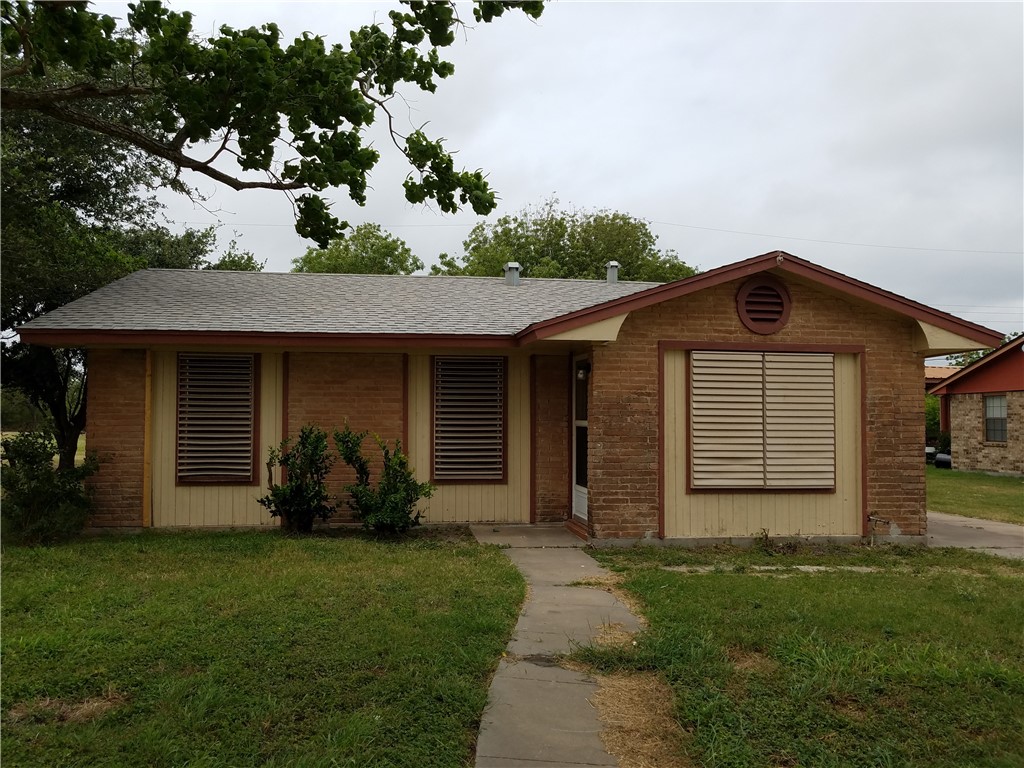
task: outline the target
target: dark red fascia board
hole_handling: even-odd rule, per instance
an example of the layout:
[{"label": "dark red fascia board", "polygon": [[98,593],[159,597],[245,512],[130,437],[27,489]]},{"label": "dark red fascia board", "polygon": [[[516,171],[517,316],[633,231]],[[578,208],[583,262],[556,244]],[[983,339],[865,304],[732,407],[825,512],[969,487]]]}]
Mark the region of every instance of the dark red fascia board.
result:
[{"label": "dark red fascia board", "polygon": [[591,307],[553,319],[533,324],[515,336],[522,345],[625,313],[769,270],[785,271],[904,315],[923,321],[981,343],[1000,343],[1002,335],[992,330],[809,262],[782,251],[774,251],[762,255]]},{"label": "dark red fascia board", "polygon": [[278,347],[371,347],[375,348],[438,347],[448,346],[481,348],[510,347],[518,346],[513,336],[495,335],[416,334],[359,334],[213,331],[132,330],[77,329],[73,330],[24,328],[18,331],[24,341],[40,345],[72,347],[109,346],[142,348],[160,345],[192,345]]},{"label": "dark red fascia board", "polygon": [[973,362],[939,382],[928,390],[927,394],[944,395],[948,386],[964,378],[968,378],[977,370],[988,365],[998,358],[1014,349],[1020,350],[1024,344],[1024,336],[1020,336],[989,354]]}]

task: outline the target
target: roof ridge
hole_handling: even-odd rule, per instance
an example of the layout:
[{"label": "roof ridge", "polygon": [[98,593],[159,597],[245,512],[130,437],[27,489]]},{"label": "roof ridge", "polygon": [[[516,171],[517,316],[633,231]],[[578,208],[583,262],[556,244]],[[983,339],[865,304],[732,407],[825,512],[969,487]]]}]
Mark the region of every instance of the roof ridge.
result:
[{"label": "roof ridge", "polygon": [[[206,274],[232,274],[272,276],[294,276],[306,279],[314,277],[383,278],[405,279],[410,278],[455,279],[463,280],[468,279],[494,281],[504,281],[504,276],[476,275],[392,274],[372,273],[299,272],[197,269],[185,268],[149,267],[129,273],[124,277],[146,272],[160,272],[195,275]],[[564,278],[523,276],[521,282],[579,283],[588,285],[625,283],[629,284],[657,286],[666,284],[658,281],[630,280],[618,280],[614,283],[610,283],[604,278]]]}]

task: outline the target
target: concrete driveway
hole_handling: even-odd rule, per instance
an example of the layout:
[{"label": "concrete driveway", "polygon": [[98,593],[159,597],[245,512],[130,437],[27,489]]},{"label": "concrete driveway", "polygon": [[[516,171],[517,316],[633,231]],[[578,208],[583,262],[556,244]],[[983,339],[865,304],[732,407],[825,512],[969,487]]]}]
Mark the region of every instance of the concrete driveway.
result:
[{"label": "concrete driveway", "polygon": [[1024,526],[1007,523],[984,520],[928,511],[927,515],[928,535],[928,545],[934,547],[954,547],[979,550],[990,554],[1013,558],[1024,558]]}]

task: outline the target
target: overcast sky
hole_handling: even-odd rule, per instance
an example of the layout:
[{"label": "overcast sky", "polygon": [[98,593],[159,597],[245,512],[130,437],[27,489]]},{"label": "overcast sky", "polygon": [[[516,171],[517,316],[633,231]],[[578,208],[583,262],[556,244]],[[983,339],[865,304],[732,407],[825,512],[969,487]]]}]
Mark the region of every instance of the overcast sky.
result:
[{"label": "overcast sky", "polygon": [[[484,169],[502,201],[491,220],[556,195],[567,206],[616,209],[650,221],[661,248],[674,249],[686,263],[704,270],[779,248],[828,267],[1004,332],[1024,329],[1024,21],[1021,4],[941,3],[558,3],[550,4],[536,23],[519,13],[472,29],[447,52],[457,71],[431,95],[408,88],[404,128],[428,122],[428,134],[444,137],[462,167]],[[375,222],[401,237],[429,267],[441,252],[462,253],[461,242],[479,218],[472,214],[444,215],[433,208],[406,204],[400,185],[408,169],[379,132],[374,135],[384,157],[371,179],[368,205],[359,209],[343,191],[331,193],[336,214],[352,223]],[[273,270],[282,271],[310,245],[294,234],[290,205],[279,192],[234,192],[195,178],[217,216],[168,193],[169,213],[178,226],[218,223],[222,247],[234,236]],[[385,16],[391,6],[366,3],[177,2],[172,7],[194,11],[196,31],[210,34],[221,24],[243,27],[275,21],[289,39],[307,30],[334,42],[347,42],[349,29]]]}]

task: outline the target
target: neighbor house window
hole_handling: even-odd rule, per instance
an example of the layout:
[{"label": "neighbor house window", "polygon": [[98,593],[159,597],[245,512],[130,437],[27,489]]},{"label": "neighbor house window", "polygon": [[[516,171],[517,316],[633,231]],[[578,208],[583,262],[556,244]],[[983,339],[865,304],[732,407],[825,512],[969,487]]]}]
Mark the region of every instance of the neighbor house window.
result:
[{"label": "neighbor house window", "polygon": [[698,489],[833,489],[835,485],[835,406],[834,355],[820,354],[694,351],[691,355],[691,487]]},{"label": "neighbor house window", "polygon": [[985,442],[1007,442],[1007,399],[1005,395],[989,395],[984,397]]},{"label": "neighbor house window", "polygon": [[505,433],[506,359],[502,357],[439,357],[434,357],[433,380],[433,479],[439,481],[502,481],[505,476]]},{"label": "neighbor house window", "polygon": [[180,353],[178,357],[177,400],[177,480],[182,483],[202,483],[213,482],[249,484],[255,479],[257,368],[255,355],[235,354]]}]

